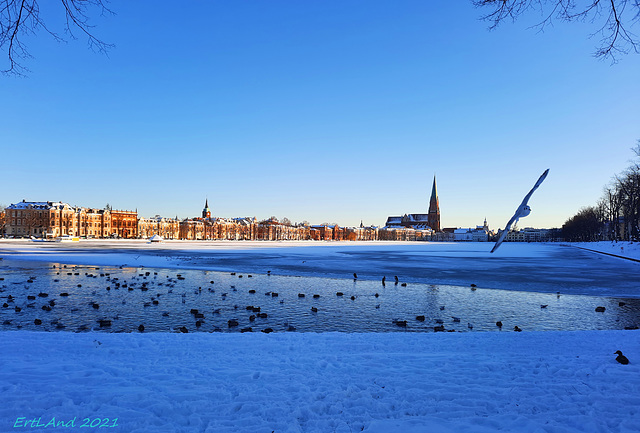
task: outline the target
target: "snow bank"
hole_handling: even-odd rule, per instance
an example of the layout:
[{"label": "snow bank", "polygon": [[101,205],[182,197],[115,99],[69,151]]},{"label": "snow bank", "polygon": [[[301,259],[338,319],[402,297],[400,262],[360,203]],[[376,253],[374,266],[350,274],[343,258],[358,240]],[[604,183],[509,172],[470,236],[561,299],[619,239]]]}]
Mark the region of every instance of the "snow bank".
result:
[{"label": "snow bank", "polygon": [[569,243],[569,245],[580,248],[584,248],[584,249],[612,254],[622,257],[640,260],[640,243],[636,242],[616,242],[603,241],[599,242]]},{"label": "snow bank", "polygon": [[[141,432],[385,432],[640,432],[640,346],[637,331],[602,331],[521,333],[391,334],[290,333],[268,334],[104,334],[42,333],[19,331],[0,333],[2,375],[0,385],[3,403],[0,407],[0,431],[50,431],[59,429],[30,427],[41,423],[75,420],[75,427],[62,429],[73,432],[82,422],[117,423],[104,431]],[[632,362],[627,366],[615,362],[615,350],[621,350]],[[13,427],[30,421],[29,427]]]}]

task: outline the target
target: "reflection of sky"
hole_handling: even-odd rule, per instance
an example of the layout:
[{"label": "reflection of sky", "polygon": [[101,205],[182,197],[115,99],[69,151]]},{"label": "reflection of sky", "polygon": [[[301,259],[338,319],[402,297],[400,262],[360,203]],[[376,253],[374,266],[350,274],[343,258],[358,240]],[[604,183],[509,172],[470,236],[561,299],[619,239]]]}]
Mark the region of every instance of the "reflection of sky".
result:
[{"label": "reflection of sky", "polygon": [[[136,330],[139,324],[144,324],[147,331],[165,331],[185,325],[191,331],[229,330],[227,321],[232,318],[238,320],[240,326],[234,330],[249,326],[257,330],[269,327],[282,332],[289,324],[304,332],[340,331],[383,332],[404,330],[393,323],[398,320],[407,320],[407,331],[431,332],[439,320],[449,330],[468,331],[468,322],[474,325],[474,331],[495,331],[495,321],[503,321],[503,331],[511,331],[516,325],[525,330],[622,329],[627,326],[640,325],[640,300],[574,295],[482,289],[473,290],[469,287],[408,283],[406,287],[395,285],[389,276],[385,287],[380,281],[267,275],[263,274],[232,274],[210,271],[80,266],[22,262],[5,260],[0,269],[4,279],[0,299],[5,303],[10,293],[16,300],[9,307],[0,309],[0,320],[12,320],[12,325],[4,325],[4,329],[15,329],[19,324],[25,329],[55,330],[56,321],[65,325],[65,330],[74,331],[83,325],[98,327],[97,320],[107,318],[112,320],[111,332]],[[259,307],[268,314],[267,318],[250,321],[247,306]],[[201,328],[195,326],[196,319],[190,312],[194,307],[205,315]],[[48,305],[51,299],[57,303],[49,313],[41,309],[42,305]],[[606,313],[595,313],[595,306],[606,306]],[[42,327],[32,324],[37,317],[43,321]],[[424,322],[415,321],[417,315],[427,316]],[[37,297],[40,292],[49,293],[47,298]],[[36,300],[28,301],[26,295],[36,295]],[[22,312],[16,313],[13,306],[21,306]],[[59,297],[62,292],[70,293],[68,297]],[[32,284],[27,282],[28,277],[35,277]],[[311,307],[319,308],[317,313],[311,312]],[[92,307],[94,302],[99,304],[99,310]],[[321,298],[313,299],[312,294],[319,294]],[[460,322],[454,322],[453,317],[460,317]],[[335,296],[339,290],[344,296]],[[620,308],[619,301],[627,303]],[[184,280],[176,279],[180,273]]]}]

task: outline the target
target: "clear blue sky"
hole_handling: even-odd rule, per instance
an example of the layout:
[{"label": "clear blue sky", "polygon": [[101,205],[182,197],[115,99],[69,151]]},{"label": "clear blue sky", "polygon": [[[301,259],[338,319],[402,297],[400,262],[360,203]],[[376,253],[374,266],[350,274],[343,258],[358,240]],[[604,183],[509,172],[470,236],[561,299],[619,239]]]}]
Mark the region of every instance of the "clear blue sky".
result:
[{"label": "clear blue sky", "polygon": [[[595,29],[586,24],[558,24],[541,34],[528,28],[538,17],[505,24],[490,32],[471,2],[347,0],[299,1],[111,1],[110,6],[117,15],[94,18],[96,36],[117,46],[106,56],[88,51],[85,39],[59,44],[43,33],[25,40],[33,57],[25,62],[31,70],[27,78],[0,77],[0,145],[2,174],[1,203],[54,200],[89,207],[137,208],[141,216],[199,216],[206,197],[215,216],[287,217],[293,221],[383,225],[388,215],[427,212],[433,178],[436,174],[444,227],[466,227],[481,224],[485,216],[493,230],[503,226],[541,173],[548,167],[551,174],[529,202],[534,211],[519,226],[558,227],[581,207],[595,204],[607,182],[629,165],[640,130],[640,55],[625,55],[616,66],[592,57],[597,41],[588,37]],[[61,29],[62,17],[43,10],[55,31]]]}]

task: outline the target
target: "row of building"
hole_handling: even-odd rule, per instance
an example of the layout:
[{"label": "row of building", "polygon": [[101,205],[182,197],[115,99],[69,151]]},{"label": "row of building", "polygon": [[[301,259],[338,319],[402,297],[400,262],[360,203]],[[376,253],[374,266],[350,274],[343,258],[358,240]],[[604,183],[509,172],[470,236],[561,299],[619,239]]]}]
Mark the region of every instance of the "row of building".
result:
[{"label": "row of building", "polygon": [[157,216],[150,218],[139,217],[137,211],[86,208],[74,206],[60,202],[30,202],[24,201],[9,206],[3,211],[4,227],[4,235],[14,237],[51,239],[66,236],[89,238],[149,238],[156,234],[166,239],[199,240],[374,240],[400,237],[404,239],[423,238],[423,233],[415,234],[413,229],[397,235],[393,229],[389,234],[381,233],[379,227],[342,227],[335,225],[293,225],[281,223],[274,219],[259,221],[254,217],[238,218],[213,218],[206,202],[202,217],[182,219]]},{"label": "row of building", "polygon": [[24,201],[10,205],[4,211],[4,234],[13,237],[55,238],[65,235],[89,238],[100,238],[117,237],[128,238],[137,237],[138,229],[138,217],[136,211],[126,211],[107,209],[97,209],[72,206],[66,203],[58,202],[28,202]]},{"label": "row of building", "polygon": [[[66,236],[89,238],[148,238],[157,235],[165,239],[192,240],[298,240],[373,241],[378,240],[401,241],[468,241],[485,242],[494,240],[498,234],[489,230],[486,219],[483,226],[472,228],[440,228],[440,212],[435,177],[434,178],[428,214],[410,214],[389,217],[384,227],[380,228],[375,226],[343,227],[331,225],[285,224],[274,218],[259,222],[255,217],[235,218],[213,218],[206,200],[201,217],[182,219],[157,216],[150,218],[139,217],[137,211],[77,207],[61,202],[30,202],[24,201],[8,206],[0,215],[0,234],[11,237],[51,239]],[[547,240],[547,230],[526,229],[510,232],[505,241],[533,242]]]}]

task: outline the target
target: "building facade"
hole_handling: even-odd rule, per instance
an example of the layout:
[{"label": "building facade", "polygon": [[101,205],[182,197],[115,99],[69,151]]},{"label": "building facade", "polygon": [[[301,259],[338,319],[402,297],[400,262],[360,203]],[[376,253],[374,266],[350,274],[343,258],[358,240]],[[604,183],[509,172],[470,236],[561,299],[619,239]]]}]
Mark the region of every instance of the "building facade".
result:
[{"label": "building facade", "polygon": [[464,241],[483,242],[487,242],[492,234],[489,229],[487,222],[485,217],[483,226],[476,226],[476,229],[470,228],[459,228],[453,230],[453,241]]},{"label": "building facade", "polygon": [[103,238],[115,236],[128,237],[137,237],[137,212],[123,211],[115,211],[108,209],[99,209],[79,207],[60,202],[29,202],[24,201],[8,206],[5,210],[6,221],[5,228],[5,234],[12,237],[54,238],[66,235],[89,238]]},{"label": "building facade", "polygon": [[137,211],[129,211],[111,210],[111,229],[110,234],[112,237],[123,238],[138,238],[138,218]]},{"label": "building facade", "polygon": [[199,240],[282,240],[353,241],[387,239],[412,240],[425,238],[427,231],[403,228],[386,230],[373,226],[366,227],[361,223],[360,227],[341,227],[337,225],[326,225],[286,224],[270,219],[258,222],[255,217],[229,218],[212,218],[207,199],[202,213],[203,217],[183,219],[173,218],[165,218],[159,215],[151,218],[138,217],[137,211],[85,208],[71,205],[61,202],[28,202],[24,200],[7,207],[0,215],[0,224],[4,224],[4,234],[12,237],[52,239],[62,236],[70,236],[86,238],[120,238],[124,239],[147,238],[158,235],[166,239]]},{"label": "building facade", "polygon": [[393,229],[397,230],[402,228],[423,231],[428,231],[437,232],[441,231],[440,224],[440,215],[439,202],[436,185],[436,178],[434,177],[428,213],[417,213],[405,214],[402,216],[389,216],[385,224],[385,229]]},{"label": "building facade", "polygon": [[[359,227],[341,227],[337,225],[314,225],[283,223],[274,218],[258,222],[255,217],[227,218],[212,217],[207,198],[201,217],[182,219],[157,216],[150,218],[139,217],[137,211],[86,208],[74,206],[60,202],[21,202],[8,206],[0,215],[0,234],[3,216],[5,234],[11,237],[54,238],[67,235],[88,238],[120,238],[127,239],[138,238],[147,239],[157,234],[165,239],[202,240],[265,240],[370,241],[382,240],[397,241],[429,240],[434,241],[488,241],[492,236],[485,219],[484,225],[471,229],[444,228],[439,231],[432,229],[431,224],[439,228],[440,216],[435,176],[428,214],[409,214],[399,217],[389,217],[385,227],[365,226],[361,223]],[[510,233],[505,240],[529,242],[546,240],[546,230],[528,229]]]},{"label": "building facade", "polygon": [[505,239],[506,242],[542,242],[547,240],[549,231],[548,229],[543,229],[526,228],[518,230],[513,230],[508,233]]}]

